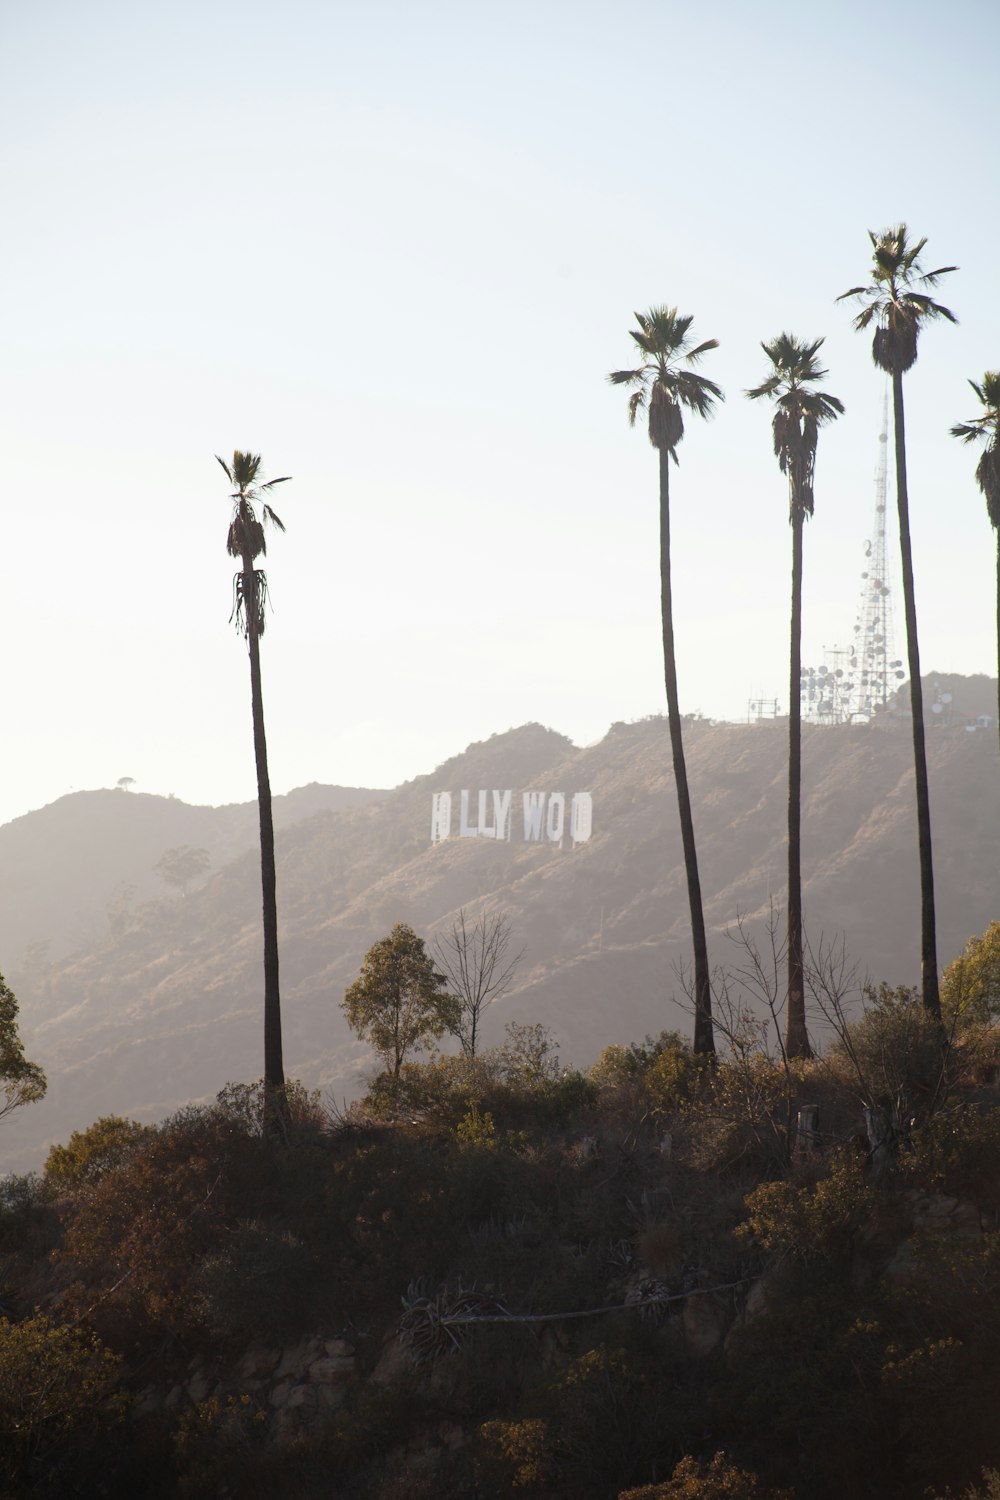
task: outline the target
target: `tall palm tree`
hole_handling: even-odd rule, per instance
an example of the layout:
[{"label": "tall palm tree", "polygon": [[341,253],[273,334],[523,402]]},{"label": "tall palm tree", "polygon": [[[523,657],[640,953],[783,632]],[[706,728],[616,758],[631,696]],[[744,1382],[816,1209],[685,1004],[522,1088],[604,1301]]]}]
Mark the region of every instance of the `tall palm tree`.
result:
[{"label": "tall palm tree", "polygon": [[254,566],[256,559],[266,554],[265,525],[272,524],[284,532],[284,524],[263,497],[291,476],[261,482],[261,456],[236,450],[230,464],[216,456],[233,489],[233,513],[227,537],[227,553],[240,561],[241,568],[234,578],[234,617],[238,628],[248,641],[250,664],[253,731],[257,778],[261,856],[264,950],[264,1074],[266,1126],[273,1130],[284,1117],[284,1080],[280,1005],[274,837],[261,685],[259,642],[265,628],[267,597],[266,572]]},{"label": "tall palm tree", "polygon": [[684,434],[683,412],[685,408],[706,419],[724,395],[718,385],[686,367],[697,363],[705,353],[719,346],[714,338],[695,345],[689,334],[693,317],[680,315],[677,309],[665,306],[634,314],[639,328],[629,331],[642,359],[636,368],[613,371],[609,377],[612,384],[633,387],[628,405],[629,425],[634,425],[641,410],[647,413],[649,441],[659,454],[661,616],[668,717],[690,908],[694,954],[695,1017],[694,1052],[711,1054],[715,1052],[707,945],[679,707],[672,611],[669,493],[669,461],[679,462],[676,449]]},{"label": "tall palm tree", "polygon": [[983,414],[969,422],[951,427],[951,434],[965,442],[983,441],[985,445],[976,468],[976,480],[986,500],[989,518],[997,534],[996,591],[998,668],[998,726],[1000,726],[1000,371],[987,371],[980,384],[968,381],[983,408]]},{"label": "tall palm tree", "polygon": [[943,276],[958,268],[948,265],[926,273],[919,260],[927,239],[911,244],[906,223],[900,223],[877,234],[868,231],[874,257],[868,283],[850,289],[836,300],[857,299],[865,304],[854,320],[854,327],[861,332],[874,325],[872,355],[875,365],[892,376],[896,480],[910,690],[917,810],[921,897],[921,959],[923,1004],[934,1016],[940,1017],[931,831],[923,707],[910,535],[906,465],[903,375],[916,363],[919,335],[925,323],[941,318],[955,324],[956,316],[927,293]]},{"label": "tall palm tree", "polygon": [[819,426],[836,419],[844,410],[841,400],[812,386],[828,374],[816,361],[823,338],[806,343],[784,332],[778,338],[761,346],[771,363],[771,372],[762,384],[746,392],[750,400],[766,396],[774,399],[775,409],[772,425],[774,451],[782,473],[787,475],[789,491],[789,518],[792,529],[792,578],[789,689],[788,870],[788,977],[785,1050],[789,1057],[798,1058],[811,1056],[806,1026],[804,990],[801,875],[801,629],[804,521],[814,513],[813,485]]}]

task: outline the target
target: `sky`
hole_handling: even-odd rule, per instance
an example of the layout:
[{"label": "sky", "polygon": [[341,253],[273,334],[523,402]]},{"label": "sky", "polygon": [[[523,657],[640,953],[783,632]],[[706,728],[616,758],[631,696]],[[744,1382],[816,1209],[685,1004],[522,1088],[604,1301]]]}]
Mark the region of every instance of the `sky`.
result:
[{"label": "sky", "polygon": [[689,421],[672,487],[676,627],[682,710],[741,720],[752,696],[786,701],[790,539],[785,485],[771,452],[770,412],[742,395],[767,373],[760,343],[784,330],[825,340],[826,382],[848,410],[819,442],[815,516],[806,531],[804,661],[851,641],[873,512],[882,383],[838,293],[868,277],[869,231],[903,219],[928,240],[927,263],[959,265],[939,290],[960,321],[928,328],[906,390],[914,560],[924,669],[995,672],[995,543],[973,475],[976,455],[947,433],[977,410],[966,381],[1000,365],[993,147],[1000,16],[993,0],[814,7],[782,0],[700,6],[645,0],[621,8],[590,0],[263,2],[11,0],[0,10],[1,426],[3,487],[0,822],[78,789],[116,784],[208,804],[255,796],[246,648],[230,626],[229,487],[213,456],[252,448],[269,476],[292,475],[274,499],[288,530],[272,538],[266,563],[274,608],[262,649],[272,786],[277,793],[311,781],[387,787],[429,771],[470,742],[534,719],[590,744],[616,722],[663,711],[655,454],[605,376],[630,361],[632,310],[674,304],[720,345],[700,366],[728,397],[711,422]]}]

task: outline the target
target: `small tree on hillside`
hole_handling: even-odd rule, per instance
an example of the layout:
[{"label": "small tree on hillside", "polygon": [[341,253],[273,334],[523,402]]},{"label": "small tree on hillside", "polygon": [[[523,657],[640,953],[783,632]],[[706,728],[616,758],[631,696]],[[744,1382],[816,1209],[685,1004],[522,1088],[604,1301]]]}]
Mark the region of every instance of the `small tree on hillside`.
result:
[{"label": "small tree on hillside", "polygon": [[46,1080],[42,1069],[27,1059],[17,1028],[18,1004],[15,996],[0,973],[0,1120],[19,1106],[40,1100],[46,1092]]},{"label": "small tree on hillside", "polygon": [[511,953],[512,928],[509,919],[501,914],[490,915],[486,910],[470,925],[463,907],[446,934],[436,940],[433,947],[434,959],[443,972],[448,987],[460,1004],[461,1013],[456,1032],[466,1056],[471,1059],[476,1056],[481,1017],[485,1009],[509,989],[524,950]]},{"label": "small tree on hillside", "polygon": [[165,882],[179,888],[185,898],[190,883],[208,872],[211,862],[211,858],[207,850],[184,845],[166,850],[154,868]]},{"label": "small tree on hillside", "polygon": [[437,972],[421,938],[407,924],[397,923],[388,936],[375,943],[366,955],[359,978],[346,992],[342,1005],[351,1029],[363,1040],[369,1042],[395,1080],[408,1053],[425,1049],[446,1032],[457,1033],[461,1017],[461,1002],[445,990],[445,976]]}]

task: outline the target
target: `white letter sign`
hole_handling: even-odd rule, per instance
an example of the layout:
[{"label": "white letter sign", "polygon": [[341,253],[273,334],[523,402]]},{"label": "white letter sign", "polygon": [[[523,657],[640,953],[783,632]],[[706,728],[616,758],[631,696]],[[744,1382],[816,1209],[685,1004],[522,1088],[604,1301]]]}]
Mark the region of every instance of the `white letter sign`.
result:
[{"label": "white letter sign", "polygon": [[446,792],[432,794],[432,819],[431,834],[432,842],[437,842],[449,838],[451,830],[452,802],[451,792]]}]

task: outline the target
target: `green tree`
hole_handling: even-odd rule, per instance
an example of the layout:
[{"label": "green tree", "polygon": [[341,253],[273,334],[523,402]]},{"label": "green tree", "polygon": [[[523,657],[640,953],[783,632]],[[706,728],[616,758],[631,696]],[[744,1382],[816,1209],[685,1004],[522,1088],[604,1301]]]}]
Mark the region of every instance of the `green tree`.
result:
[{"label": "green tree", "polygon": [[266,625],[267,581],[265,571],[254,566],[256,560],[266,554],[265,525],[272,524],[284,531],[284,524],[263,497],[291,476],[261,482],[261,456],[236,450],[230,465],[217,455],[217,460],[234,488],[231,498],[234,506],[227,537],[227,551],[242,564],[235,577],[233,618],[249,645],[253,732],[257,779],[261,858],[264,956],[264,1078],[277,1118],[284,1119],[284,1081],[280,1003],[274,835],[261,683],[259,643]]},{"label": "green tree", "polygon": [[910,687],[921,891],[921,968],[923,1004],[936,1016],[940,1014],[931,829],[923,705],[911,547],[907,480],[903,376],[917,361],[919,335],[925,323],[941,318],[954,323],[956,315],[929,295],[941,277],[958,268],[948,265],[926,273],[919,260],[927,239],[911,244],[906,223],[900,223],[877,234],[868,231],[874,257],[868,283],[848,289],[838,300],[855,299],[865,303],[853,322],[859,332],[874,326],[872,353],[874,364],[892,376],[896,483]]},{"label": "green tree", "polygon": [[138,1149],[155,1137],[155,1128],[112,1115],[98,1119],[84,1131],[74,1131],[66,1145],[55,1144],[50,1148],[43,1170],[43,1180],[47,1188],[60,1195],[72,1195],[92,1188],[110,1172],[117,1170],[131,1161]]},{"label": "green tree", "polygon": [[986,500],[988,515],[996,534],[996,622],[998,665],[998,732],[1000,732],[1000,371],[987,371],[980,384],[969,382],[983,409],[980,416],[951,428],[951,434],[967,443],[981,441],[984,445],[976,470],[976,480]]},{"label": "green tree", "polygon": [[42,1069],[27,1059],[17,1028],[18,1004],[14,994],[0,973],[0,1120],[20,1106],[42,1099],[46,1091],[46,1079]]},{"label": "green tree", "polygon": [[777,1491],[766,1487],[755,1473],[739,1467],[718,1451],[707,1465],[687,1455],[675,1466],[670,1480],[621,1492],[618,1500],[795,1500],[791,1491]]},{"label": "green tree", "polygon": [[389,935],[375,943],[365,956],[360,976],[346,992],[342,1005],[352,1030],[362,1039],[369,1042],[395,1081],[399,1078],[401,1067],[408,1053],[423,1050],[446,1032],[457,1034],[461,1019],[461,1002],[444,990],[445,977],[436,971],[423,941],[407,924],[397,923]]},{"label": "green tree", "polygon": [[801,877],[801,635],[804,521],[813,514],[815,461],[819,427],[837,418],[844,410],[841,400],[812,386],[828,373],[816,360],[823,338],[807,343],[783,332],[777,339],[761,345],[772,366],[766,381],[746,392],[750,400],[768,396],[776,404],[772,425],[774,451],[781,472],[788,477],[789,517],[792,530],[792,575],[789,686],[789,770],[788,793],[788,912],[786,1036],[785,1047],[790,1058],[811,1056],[806,1026],[804,991]]},{"label": "green tree", "polygon": [[1000,1016],[1000,922],[993,921],[983,933],[968,940],[963,953],[946,968],[942,976],[941,991],[942,1007],[949,1021],[957,1021],[959,1025],[993,1024]]},{"label": "green tree", "polygon": [[71,1492],[81,1494],[81,1461],[88,1467],[100,1450],[108,1428],[124,1420],[129,1399],[121,1384],[120,1361],[91,1334],[79,1327],[60,1325],[41,1312],[16,1324],[0,1318],[0,1489],[5,1496],[36,1494],[65,1494],[70,1492],[70,1467],[75,1471]]},{"label": "green tree", "polygon": [[186,899],[189,883],[207,872],[212,862],[208,850],[185,845],[167,849],[155,866],[155,870],[166,883],[178,887]]},{"label": "green tree", "polygon": [[690,368],[718,344],[714,338],[695,345],[690,333],[693,317],[680,315],[677,309],[665,306],[634,314],[639,327],[629,332],[642,357],[639,366],[610,373],[611,384],[632,387],[628,408],[630,426],[634,425],[640,412],[646,411],[649,442],[658,452],[660,539],[661,621],[668,720],[691,917],[694,957],[695,1053],[715,1053],[710,978],[704,918],[692,814],[684,753],[678,693],[672,605],[670,530],[669,462],[679,463],[677,448],[684,434],[683,410],[687,409],[706,419],[723,396],[720,387]]}]

